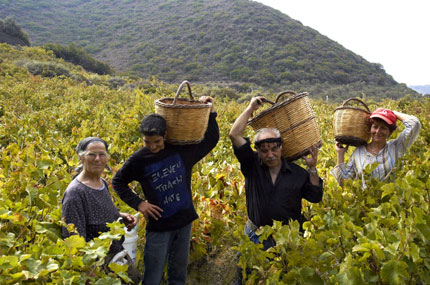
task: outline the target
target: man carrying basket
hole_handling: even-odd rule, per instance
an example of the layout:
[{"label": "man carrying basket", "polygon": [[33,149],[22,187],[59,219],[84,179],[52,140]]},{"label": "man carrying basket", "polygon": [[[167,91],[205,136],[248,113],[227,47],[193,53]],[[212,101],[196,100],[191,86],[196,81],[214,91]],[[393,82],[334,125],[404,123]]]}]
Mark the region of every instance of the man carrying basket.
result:
[{"label": "man carrying basket", "polygon": [[[133,208],[141,212],[147,220],[146,233],[146,242],[144,252],[144,284],[160,284],[163,274],[164,267],[167,260],[167,282],[174,284],[186,284],[187,267],[192,221],[198,218],[192,201],[191,186],[192,167],[215,147],[219,139],[219,129],[216,120],[217,114],[211,109],[208,126],[203,139],[200,143],[191,145],[173,145],[165,141],[166,135],[166,121],[162,116],[155,114],[148,115],[141,122],[140,131],[143,135],[144,147],[133,153],[113,179],[113,187],[123,201]],[[141,185],[146,200],[144,201],[127,186],[133,181],[138,181]],[[209,102],[213,104],[213,97],[202,96],[199,101],[205,104]]]},{"label": "man carrying basket", "polygon": [[[315,146],[310,149],[311,157],[303,157],[309,169],[308,171],[294,163],[288,161],[282,157],[282,140],[279,130],[271,128],[262,129],[257,132],[254,141],[257,152],[252,151],[249,139],[243,137],[244,130],[252,113],[261,106],[263,97],[254,97],[245,110],[236,120],[229,134],[231,140],[233,144],[234,152],[240,163],[242,172],[245,178],[245,186],[248,221],[245,228],[245,232],[254,243],[259,243],[259,238],[255,232],[259,226],[272,225],[274,220],[288,224],[290,220],[297,220],[302,224],[303,220],[301,212],[302,198],[314,203],[321,202],[323,193],[322,181],[319,177],[316,169],[318,150]],[[263,242],[265,249],[275,245],[273,240],[269,239]]]}]

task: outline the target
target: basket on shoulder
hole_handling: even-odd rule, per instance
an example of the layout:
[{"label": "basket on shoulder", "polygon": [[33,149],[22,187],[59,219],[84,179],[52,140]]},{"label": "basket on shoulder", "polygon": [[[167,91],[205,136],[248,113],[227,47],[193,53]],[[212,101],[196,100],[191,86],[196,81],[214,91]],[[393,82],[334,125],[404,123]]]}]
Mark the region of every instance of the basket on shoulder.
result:
[{"label": "basket on shoulder", "polygon": [[[283,141],[282,150],[282,156],[291,161],[298,159],[308,154],[311,147],[314,146],[321,147],[322,143],[319,130],[314,112],[309,101],[307,92],[297,93],[293,91],[285,91],[278,94],[275,103],[266,99],[262,101],[273,105],[270,108],[262,112],[247,123],[256,131],[263,128],[275,128],[279,130]],[[289,95],[284,101],[279,100],[285,95]]]},{"label": "basket on shoulder", "polygon": [[[334,135],[337,142],[348,145],[357,146],[367,144],[370,138],[370,115],[371,113],[367,105],[361,100],[357,98],[349,98],[339,107],[335,109],[334,116]],[[354,101],[359,103],[362,107],[350,106]]]},{"label": "basket on shoulder", "polygon": [[[196,144],[202,141],[208,125],[208,121],[212,105],[211,103],[203,103],[197,100],[194,100],[191,89],[191,84],[187,81],[183,81],[178,88],[174,98],[163,98],[155,101],[155,112],[165,118],[167,129],[166,141],[169,143],[179,145]],[[187,86],[189,94],[189,98],[179,98],[179,94],[184,86]]]}]

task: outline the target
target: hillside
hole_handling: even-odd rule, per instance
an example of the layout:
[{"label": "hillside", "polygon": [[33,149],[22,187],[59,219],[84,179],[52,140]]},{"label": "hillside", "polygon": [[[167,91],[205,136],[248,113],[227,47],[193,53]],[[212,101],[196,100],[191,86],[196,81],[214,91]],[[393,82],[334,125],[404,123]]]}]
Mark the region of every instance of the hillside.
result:
[{"label": "hillside", "polygon": [[0,4],[0,17],[14,16],[31,36],[33,44],[40,45],[50,42],[65,44],[76,43],[98,59],[107,62],[118,70],[143,77],[149,77],[156,75],[159,79],[171,82],[179,82],[185,79],[203,82],[246,82],[273,88],[289,85],[294,82],[307,82],[313,85],[326,82],[331,85],[349,84],[359,82],[372,85],[389,87],[398,86],[391,76],[386,73],[381,65],[369,62],[314,30],[304,26],[299,22],[276,10],[256,2],[245,0],[232,1],[228,0],[141,1],[137,0],[117,1],[100,0],[84,1],[80,0],[62,1],[49,0],[39,1],[16,0],[12,2],[3,0]]},{"label": "hillside", "polygon": [[[195,166],[191,180],[193,200],[199,219],[195,220],[191,237],[187,284],[233,284],[236,272],[237,254],[241,253],[240,265],[246,265],[252,270],[245,275],[246,284],[430,284],[430,200],[430,178],[428,174],[430,167],[430,98],[421,96],[418,100],[404,98],[396,101],[388,99],[382,102],[366,101],[371,110],[384,106],[419,117],[423,127],[417,140],[400,160],[396,172],[396,183],[380,182],[370,178],[370,169],[365,173],[367,189],[363,189],[362,180],[348,180],[342,188],[328,172],[337,164],[333,130],[333,112],[339,104],[310,99],[318,123],[323,143],[318,156],[318,172],[324,183],[323,202],[313,203],[303,200],[303,215],[310,221],[304,224],[304,234],[300,233],[297,221],[283,226],[279,223],[259,229],[262,239],[273,233],[277,245],[266,252],[245,237],[246,207],[243,178],[228,135],[234,121],[248,105],[215,97],[215,106],[221,139],[211,153]],[[121,236],[123,225],[115,222],[110,231],[88,243],[79,235],[63,240],[61,236],[61,198],[79,163],[74,147],[85,136],[100,136],[108,142],[112,172],[107,172],[104,176],[110,185],[113,176],[132,153],[142,146],[143,142],[138,130],[141,119],[154,111],[154,100],[173,96],[178,85],[170,85],[154,79],[144,85],[129,79],[121,88],[115,88],[113,76],[89,73],[81,67],[54,57],[53,52],[37,47],[15,47],[0,43],[0,265],[0,284],[122,284],[124,267],[114,267],[114,272],[107,273],[100,268],[111,242]],[[145,220],[140,218],[137,266],[143,272],[142,252],[145,245]],[[116,206],[123,212],[134,213],[109,187]],[[193,94],[197,96],[205,94],[199,86],[192,84]],[[403,127],[400,123],[392,138],[399,136]],[[33,75],[34,67],[43,67],[41,74]],[[247,126],[246,135],[251,138],[255,132]],[[350,147],[347,156],[354,150]]]}]

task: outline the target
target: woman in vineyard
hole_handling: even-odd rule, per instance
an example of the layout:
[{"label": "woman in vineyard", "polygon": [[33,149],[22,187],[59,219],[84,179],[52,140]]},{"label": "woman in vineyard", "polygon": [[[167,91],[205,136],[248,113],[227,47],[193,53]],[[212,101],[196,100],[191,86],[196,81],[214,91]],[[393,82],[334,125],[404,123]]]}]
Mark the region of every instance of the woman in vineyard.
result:
[{"label": "woman in vineyard", "polygon": [[[420,121],[414,116],[383,108],[379,108],[370,115],[371,123],[371,142],[363,146],[357,147],[352,154],[347,164],[344,163],[344,157],[348,147],[344,147],[340,144],[336,143],[335,148],[337,152],[337,165],[330,172],[342,186],[343,179],[356,178],[361,178],[364,182],[364,169],[368,164],[378,163],[378,165],[372,172],[370,177],[376,178],[382,181],[388,179],[392,173],[393,169],[398,158],[402,157],[416,139],[421,127]],[[397,138],[386,142],[396,128],[396,123],[397,119],[403,122],[405,128]]]},{"label": "woman in vineyard", "polygon": [[[76,148],[81,164],[77,169],[78,173],[67,187],[62,200],[62,216],[67,224],[74,224],[77,231],[87,242],[100,235],[100,232],[110,231],[106,224],[113,222],[121,217],[129,230],[133,228],[137,223],[137,218],[130,214],[124,213],[120,213],[114,204],[108,189],[108,184],[101,176],[106,168],[108,167],[107,162],[109,155],[107,151],[107,143],[102,139],[95,137],[87,137],[80,142]],[[108,261],[112,259],[116,254],[125,249],[122,246],[123,239],[121,240],[113,240],[106,259]],[[134,279],[137,283],[138,274],[136,269],[134,272],[129,271],[130,278]],[[68,237],[72,234],[63,226],[63,239]]]}]

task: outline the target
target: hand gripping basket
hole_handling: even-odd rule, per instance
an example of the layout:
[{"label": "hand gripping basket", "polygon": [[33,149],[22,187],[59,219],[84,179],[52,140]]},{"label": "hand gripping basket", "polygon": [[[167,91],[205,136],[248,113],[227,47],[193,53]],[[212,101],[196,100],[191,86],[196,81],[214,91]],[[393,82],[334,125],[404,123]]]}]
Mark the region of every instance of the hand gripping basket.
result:
[{"label": "hand gripping basket", "polygon": [[[207,128],[209,116],[212,105],[211,103],[204,103],[194,100],[191,90],[190,83],[187,81],[183,81],[178,88],[176,94],[175,98],[166,98],[155,100],[155,112],[166,119],[167,129],[167,134],[166,139],[168,143],[179,145],[196,144],[202,141]],[[182,89],[187,84],[190,99],[178,98],[178,97]]]},{"label": "hand gripping basket", "polygon": [[[275,103],[265,100],[262,101],[273,104],[273,106],[259,114],[247,123],[256,131],[263,128],[275,128],[280,131],[283,142],[282,155],[287,159],[291,161],[295,160],[309,153],[309,149],[313,146],[321,147],[322,143],[318,126],[315,119],[315,115],[309,101],[307,92],[297,94],[292,91],[286,91],[280,93],[277,97]],[[279,99],[286,94],[290,95],[287,99],[279,103]]]},{"label": "hand gripping basket", "polygon": [[[350,98],[344,102],[341,106],[335,109],[334,116],[334,132],[335,140],[340,143],[354,146],[358,146],[366,144],[370,138],[370,111],[368,107],[364,102],[359,99],[355,98]],[[365,108],[361,108],[347,105],[349,103],[353,101],[357,101]]]}]

